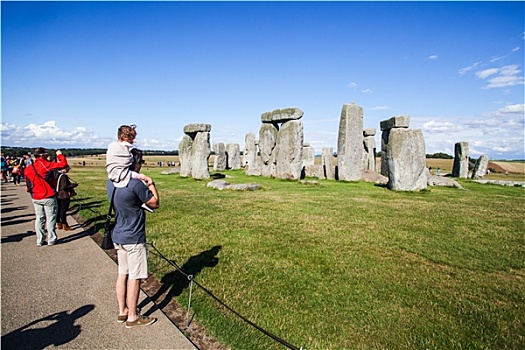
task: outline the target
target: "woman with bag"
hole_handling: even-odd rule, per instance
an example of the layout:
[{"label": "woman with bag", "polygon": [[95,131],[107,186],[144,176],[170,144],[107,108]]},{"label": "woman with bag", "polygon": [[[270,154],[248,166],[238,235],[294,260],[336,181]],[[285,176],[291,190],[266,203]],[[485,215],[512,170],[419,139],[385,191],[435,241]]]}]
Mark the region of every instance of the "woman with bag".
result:
[{"label": "woman with bag", "polygon": [[57,171],[57,188],[56,186],[57,197],[58,211],[57,216],[56,229],[61,229],[67,231],[72,230],[67,221],[67,213],[70,203],[70,197],[76,195],[74,188],[79,185],[70,179],[67,174],[71,167],[67,166],[67,167],[61,170]]}]

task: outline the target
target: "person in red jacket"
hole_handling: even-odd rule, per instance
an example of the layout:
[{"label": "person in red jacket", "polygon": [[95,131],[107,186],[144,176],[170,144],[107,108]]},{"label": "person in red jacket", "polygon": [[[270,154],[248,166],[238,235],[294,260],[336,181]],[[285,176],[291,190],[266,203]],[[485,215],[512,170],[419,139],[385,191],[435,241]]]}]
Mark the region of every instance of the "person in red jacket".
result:
[{"label": "person in red jacket", "polygon": [[45,229],[47,229],[47,243],[50,247],[55,244],[57,240],[56,229],[55,227],[57,218],[57,202],[55,189],[56,187],[56,178],[52,170],[57,170],[62,169],[68,166],[67,160],[60,150],[56,150],[57,161],[49,161],[47,150],[42,147],[34,149],[35,160],[25,170],[25,178],[27,189],[31,196],[35,211],[36,218],[35,225],[35,229],[37,237],[37,246],[43,246],[45,237]]}]

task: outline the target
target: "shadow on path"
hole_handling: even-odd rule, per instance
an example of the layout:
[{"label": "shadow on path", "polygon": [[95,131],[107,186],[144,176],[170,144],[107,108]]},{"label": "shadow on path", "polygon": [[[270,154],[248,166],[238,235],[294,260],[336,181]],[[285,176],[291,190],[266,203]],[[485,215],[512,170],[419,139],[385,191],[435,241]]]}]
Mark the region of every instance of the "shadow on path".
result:
[{"label": "shadow on path", "polygon": [[70,313],[66,311],[59,312],[34,321],[1,337],[1,348],[5,350],[10,349],[43,349],[51,345],[56,346],[65,344],[76,338],[81,332],[81,325],[75,325],[75,321],[92,311],[96,307],[93,305],[85,305]]},{"label": "shadow on path", "polygon": [[26,233],[21,233],[8,236],[4,237],[1,238],[1,242],[2,244],[5,243],[20,242],[25,238],[27,237],[36,235],[37,234],[33,231],[26,231]]}]

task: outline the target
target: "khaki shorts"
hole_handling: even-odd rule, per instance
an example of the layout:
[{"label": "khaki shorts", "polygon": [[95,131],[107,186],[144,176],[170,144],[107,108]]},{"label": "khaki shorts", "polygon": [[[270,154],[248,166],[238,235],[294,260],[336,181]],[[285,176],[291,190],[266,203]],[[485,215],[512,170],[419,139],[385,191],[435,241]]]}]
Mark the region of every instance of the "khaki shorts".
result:
[{"label": "khaki shorts", "polygon": [[145,279],[148,277],[147,254],[146,244],[142,243],[143,244],[132,244],[126,245],[114,244],[116,250],[117,248],[118,266],[118,275],[129,275],[128,279],[134,280],[141,279]]}]

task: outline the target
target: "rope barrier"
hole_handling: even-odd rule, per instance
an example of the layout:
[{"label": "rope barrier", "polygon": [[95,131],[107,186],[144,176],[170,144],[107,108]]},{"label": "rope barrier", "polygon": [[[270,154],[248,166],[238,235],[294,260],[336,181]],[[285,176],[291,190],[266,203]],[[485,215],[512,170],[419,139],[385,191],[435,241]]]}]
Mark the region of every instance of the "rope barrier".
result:
[{"label": "rope barrier", "polygon": [[[183,275],[190,280],[190,287],[194,283],[213,299],[228,310],[237,316],[250,325],[274,340],[278,342],[288,348],[294,350],[307,350],[303,347],[299,348],[291,344],[277,336],[259,326],[238,312],[233,309],[222,301],[211,292],[195,280],[193,276],[185,273],[174,261],[167,258],[158,250],[152,242],[146,243],[151,246],[159,256]],[[190,302],[188,305],[188,317],[189,315],[189,308]],[[190,301],[191,299],[191,287],[190,289]]]},{"label": "rope barrier", "polygon": [[[186,274],[174,261],[169,259],[162,254],[152,242],[148,242],[147,245],[151,246],[159,256],[183,275],[190,281],[190,290],[187,315],[187,322],[186,327],[188,327],[190,322],[190,311],[192,291],[194,283],[213,299],[225,308],[244,321],[267,336],[288,348],[294,350],[307,350],[302,347],[299,348],[291,344],[279,337],[264,329],[247,318],[226,304],[202,285],[195,280],[193,275]],[[86,204],[82,201],[76,201],[79,206],[79,211],[82,210],[82,206]],[[86,209],[99,214],[101,214],[86,206]]]}]

